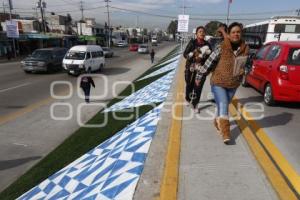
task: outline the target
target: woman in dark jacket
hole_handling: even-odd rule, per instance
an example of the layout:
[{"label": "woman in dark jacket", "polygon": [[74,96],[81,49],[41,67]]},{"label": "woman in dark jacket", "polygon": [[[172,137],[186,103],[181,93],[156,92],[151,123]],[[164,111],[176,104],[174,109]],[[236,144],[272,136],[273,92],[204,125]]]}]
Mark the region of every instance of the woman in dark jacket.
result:
[{"label": "woman in dark jacket", "polygon": [[80,86],[84,92],[85,96],[85,100],[87,104],[88,103],[90,102],[89,95],[90,97],[90,89],[92,85],[95,89],[95,85],[93,80],[91,76],[87,75],[85,75],[81,77]]},{"label": "woman in dark jacket", "polygon": [[[198,112],[197,105],[199,102],[201,95],[203,86],[206,79],[206,77],[201,78],[201,82],[199,85],[195,85],[196,70],[191,68],[191,67],[194,61],[195,63],[194,53],[195,49],[199,49],[205,46],[206,46],[211,50],[209,43],[205,40],[206,32],[205,28],[203,26],[199,26],[196,30],[196,39],[192,39],[188,44],[183,54],[186,59],[185,73],[186,89],[185,99],[190,103],[191,103],[194,109]],[[202,66],[205,62],[208,56],[203,56],[203,57],[200,62]]]}]

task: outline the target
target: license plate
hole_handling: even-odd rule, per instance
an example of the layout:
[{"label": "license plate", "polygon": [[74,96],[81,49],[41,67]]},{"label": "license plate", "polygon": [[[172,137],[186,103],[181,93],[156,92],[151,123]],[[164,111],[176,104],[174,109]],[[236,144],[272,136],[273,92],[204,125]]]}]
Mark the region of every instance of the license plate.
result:
[{"label": "license plate", "polygon": [[74,70],[70,70],[70,73],[74,74],[76,72]]}]

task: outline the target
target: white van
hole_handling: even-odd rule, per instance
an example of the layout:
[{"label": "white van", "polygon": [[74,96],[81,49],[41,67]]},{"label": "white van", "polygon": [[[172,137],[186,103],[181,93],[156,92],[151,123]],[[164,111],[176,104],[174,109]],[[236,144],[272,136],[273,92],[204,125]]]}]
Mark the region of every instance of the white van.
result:
[{"label": "white van", "polygon": [[66,71],[70,74],[74,75],[78,75],[83,72],[88,72],[101,71],[102,69],[105,65],[105,59],[103,51],[101,47],[97,45],[78,45],[80,46],[75,46],[70,49],[65,56],[63,60],[63,66]]}]

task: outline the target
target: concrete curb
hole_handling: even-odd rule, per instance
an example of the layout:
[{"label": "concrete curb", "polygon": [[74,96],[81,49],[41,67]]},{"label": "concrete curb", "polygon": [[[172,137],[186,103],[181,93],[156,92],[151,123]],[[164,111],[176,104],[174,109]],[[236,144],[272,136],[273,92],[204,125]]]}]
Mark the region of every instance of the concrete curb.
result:
[{"label": "concrete curb", "polygon": [[[161,119],[157,127],[156,133],[151,145],[142,175],[140,179],[133,199],[138,200],[142,199],[145,200],[151,200],[159,198],[160,196],[161,185],[163,180],[164,172],[166,161],[167,148],[170,135],[169,136],[169,132],[171,128],[172,116],[172,108],[175,100],[174,95],[176,94],[177,86],[176,88],[178,82],[175,80],[171,87],[171,89],[164,106],[163,110],[161,114]],[[182,72],[178,67],[176,74],[176,80]]]}]

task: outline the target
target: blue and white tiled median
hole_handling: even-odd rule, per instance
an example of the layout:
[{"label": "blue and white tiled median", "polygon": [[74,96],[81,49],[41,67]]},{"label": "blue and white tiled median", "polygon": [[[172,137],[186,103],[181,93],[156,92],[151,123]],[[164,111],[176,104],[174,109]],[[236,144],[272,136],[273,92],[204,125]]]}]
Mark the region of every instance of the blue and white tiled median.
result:
[{"label": "blue and white tiled median", "polygon": [[82,199],[119,200],[131,200],[140,177],[142,173],[147,155],[156,130],[162,108],[171,86],[179,61],[179,55],[176,59],[172,58],[171,63],[147,76],[148,78],[170,71],[169,73],[127,97],[123,100],[117,103],[104,112],[108,112],[155,103],[161,103],[156,107],[101,144],[50,177],[17,199],[24,200],[48,199],[51,200]]}]

